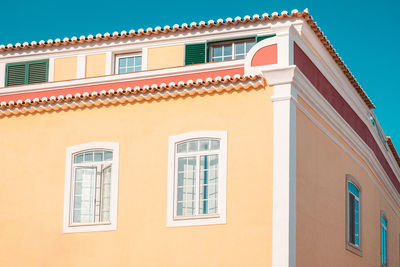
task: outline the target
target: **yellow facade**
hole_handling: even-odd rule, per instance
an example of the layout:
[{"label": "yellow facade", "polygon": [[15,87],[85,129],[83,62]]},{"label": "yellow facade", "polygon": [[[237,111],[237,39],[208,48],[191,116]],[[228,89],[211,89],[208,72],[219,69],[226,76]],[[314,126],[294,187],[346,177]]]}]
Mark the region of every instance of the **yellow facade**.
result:
[{"label": "yellow facade", "polygon": [[183,66],[184,62],[185,45],[175,45],[173,46],[169,46],[149,48],[148,51],[148,59],[147,66],[148,70],[158,69]]},{"label": "yellow facade", "polygon": [[[264,89],[181,98],[124,105],[107,106],[15,117],[6,117],[1,119],[0,143],[3,155],[1,163],[0,211],[2,215],[0,221],[0,267],[30,266],[68,267],[93,266],[99,267],[122,266],[272,266],[272,115],[271,88]],[[187,132],[205,130],[226,130],[228,134],[227,191],[227,223],[220,225],[177,227],[166,227],[168,154],[168,137]],[[64,197],[65,156],[67,147],[94,141],[118,142],[120,147],[118,210],[118,224],[116,232],[62,233]]]},{"label": "yellow facade", "polygon": [[[332,137],[339,141],[345,148],[340,147],[309,118],[298,108],[297,113],[297,193],[297,266],[350,266],[354,267],[379,266],[380,258],[380,211],[383,210],[387,216],[389,228],[388,233],[388,260],[389,266],[399,266],[399,244],[400,222],[398,215],[400,211],[395,205],[390,205],[386,198],[395,203],[385,191],[386,197],[381,192],[382,188],[378,178],[373,176],[373,172],[368,169],[368,165],[331,129],[300,97],[299,103],[328,130]],[[361,243],[362,253],[361,257],[346,249],[346,174],[349,174],[356,179],[361,186]]]},{"label": "yellow facade", "polygon": [[77,75],[77,57],[76,56],[72,57],[58,58],[54,59],[54,81],[59,81],[76,79]]},{"label": "yellow facade", "polygon": [[106,71],[106,54],[96,54],[92,55],[87,55],[86,58],[86,77],[95,77],[105,75]]}]

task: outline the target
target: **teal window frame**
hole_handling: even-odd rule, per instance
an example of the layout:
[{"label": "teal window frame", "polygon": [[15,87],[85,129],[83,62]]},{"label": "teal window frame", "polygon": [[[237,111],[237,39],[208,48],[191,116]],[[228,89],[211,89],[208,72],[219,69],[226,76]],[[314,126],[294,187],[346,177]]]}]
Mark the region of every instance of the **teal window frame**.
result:
[{"label": "teal window frame", "polygon": [[382,211],[381,210],[380,219],[380,229],[381,235],[380,233],[381,239],[381,258],[380,263],[381,261],[381,267],[387,267],[388,265],[388,222],[387,217],[386,217],[384,212]]},{"label": "teal window frame", "polygon": [[346,248],[350,251],[360,256],[362,255],[362,240],[361,207],[361,187],[359,183],[350,175],[346,175]]},{"label": "teal window frame", "polygon": [[5,79],[5,87],[9,87],[8,82],[9,67],[14,66],[20,65],[24,65],[25,66],[25,70],[24,83],[19,85],[10,85],[13,86],[17,86],[29,84],[35,84],[33,83],[29,83],[29,65],[33,64],[42,63],[46,63],[46,77],[45,82],[48,82],[49,62],[48,58],[43,60],[29,61],[24,62],[20,62],[10,63],[6,64]]}]

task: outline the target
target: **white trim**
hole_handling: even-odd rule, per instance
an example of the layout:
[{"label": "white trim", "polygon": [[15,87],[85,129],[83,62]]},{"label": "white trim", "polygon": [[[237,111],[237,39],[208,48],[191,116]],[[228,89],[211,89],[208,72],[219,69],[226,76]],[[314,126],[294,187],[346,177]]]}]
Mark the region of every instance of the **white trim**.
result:
[{"label": "white trim", "polygon": [[55,58],[49,58],[48,75],[48,82],[53,82],[54,80],[55,63]]},{"label": "white trim", "polygon": [[4,63],[0,63],[0,88],[3,87],[5,87],[5,82],[6,68],[6,64]]},{"label": "white trim", "polygon": [[113,67],[112,69],[113,64],[112,66],[113,53],[109,51],[107,51],[106,54],[106,58],[105,75],[109,75],[113,74],[112,71]]},{"label": "white trim", "polygon": [[[82,232],[105,231],[116,230],[117,226],[117,213],[118,191],[119,148],[119,144],[112,142],[92,142],[69,147],[66,150],[65,182],[64,195],[64,205],[63,228],[64,233]],[[104,224],[96,224],[75,226],[71,226],[69,222],[70,220],[70,205],[71,191],[72,169],[72,157],[74,153],[91,149],[109,149],[113,151],[112,170],[112,177],[110,207],[110,223]]]},{"label": "white trim", "polygon": [[148,69],[148,47],[144,47],[142,50],[142,69],[143,71],[147,71]]},{"label": "white trim", "polygon": [[273,234],[272,257],[272,267],[295,267],[296,263],[296,104],[297,92],[293,87],[291,83],[274,85],[274,94],[272,98],[273,104],[273,181],[273,216],[272,220]]},{"label": "white trim", "polygon": [[[130,53],[126,53],[116,54],[114,57],[114,73],[116,74],[120,74],[119,71],[119,61],[121,58],[134,57],[142,57],[141,70],[139,71],[129,72],[127,73],[141,72],[143,69],[143,56],[141,52],[128,52]],[[126,73],[121,73],[124,74]]]},{"label": "white trim", "polygon": [[84,55],[78,55],[77,58],[77,69],[76,78],[78,79],[85,78],[86,74],[86,56]]},{"label": "white trim", "polygon": [[[227,131],[199,131],[197,132],[191,132],[169,137],[168,167],[168,177],[167,200],[167,214],[166,223],[167,227],[203,225],[218,224],[226,224],[226,191],[227,169]],[[219,168],[218,191],[218,215],[205,216],[201,216],[191,219],[174,219],[174,196],[175,166],[175,151],[176,143],[182,141],[196,138],[216,138],[220,139],[220,153]]]}]

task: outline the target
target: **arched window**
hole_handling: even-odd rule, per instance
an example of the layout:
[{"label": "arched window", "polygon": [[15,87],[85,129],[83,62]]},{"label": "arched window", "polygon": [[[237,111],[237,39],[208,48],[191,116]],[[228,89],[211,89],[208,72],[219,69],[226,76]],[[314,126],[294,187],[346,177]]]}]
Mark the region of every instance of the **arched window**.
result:
[{"label": "arched window", "polygon": [[64,222],[64,232],[76,232],[91,231],[114,230],[116,226],[116,211],[118,176],[118,144],[114,143],[90,143],[67,148],[66,180]]},{"label": "arched window", "polygon": [[347,174],[346,185],[346,234],[347,240],[346,244],[348,249],[353,252],[357,254],[361,255],[361,211],[360,207],[361,199],[361,191],[360,186],[356,180],[351,176]]},{"label": "arched window", "polygon": [[225,223],[226,158],[226,132],[195,132],[172,137],[170,139],[170,144],[169,163],[170,161],[169,176],[168,205],[168,218],[167,223],[169,226],[192,225]]}]

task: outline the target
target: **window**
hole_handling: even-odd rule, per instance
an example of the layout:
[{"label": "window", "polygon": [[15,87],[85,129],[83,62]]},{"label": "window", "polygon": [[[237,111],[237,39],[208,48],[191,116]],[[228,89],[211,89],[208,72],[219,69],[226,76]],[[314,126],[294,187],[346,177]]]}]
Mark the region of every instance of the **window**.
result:
[{"label": "window", "polygon": [[382,211],[381,214],[381,256],[381,266],[383,267],[387,267],[388,263],[387,256],[387,237],[388,225],[386,217]]},{"label": "window", "polygon": [[361,227],[360,204],[360,187],[354,178],[348,175],[346,181],[347,200],[346,211],[347,224],[346,231],[347,238],[346,247],[351,251],[357,254],[361,255]]},{"label": "window", "polygon": [[118,144],[114,143],[91,143],[67,148],[66,171],[65,196],[64,223],[64,232],[78,232],[93,231],[116,230],[116,224],[117,195],[118,183]]},{"label": "window", "polygon": [[372,114],[369,114],[369,118],[376,132],[377,132],[380,139],[384,145],[387,150],[387,145],[386,140],[383,133],[381,129],[377,123],[376,120]]},{"label": "window", "polygon": [[170,138],[169,149],[169,164],[167,226],[201,225],[208,224],[220,224],[225,223],[226,219],[225,213],[226,205],[226,132],[221,132],[196,132],[175,136]]},{"label": "window", "polygon": [[14,63],[10,63],[6,65],[6,69],[5,86],[14,86],[18,85],[40,83],[48,81],[48,60],[38,60],[40,61],[35,61]]},{"label": "window", "polygon": [[223,42],[211,43],[209,46],[209,61],[212,62],[223,61],[235,59],[241,59],[245,57],[249,51],[255,44],[255,38],[240,40]]},{"label": "window", "polygon": [[118,74],[134,72],[137,72],[142,70],[142,56],[139,52],[134,54],[129,54],[117,55],[116,58],[116,68],[115,73]]}]

